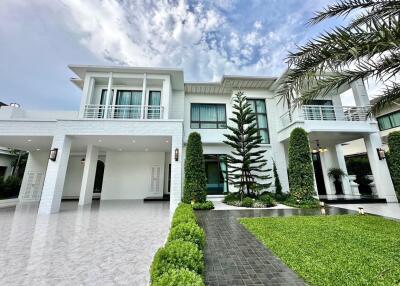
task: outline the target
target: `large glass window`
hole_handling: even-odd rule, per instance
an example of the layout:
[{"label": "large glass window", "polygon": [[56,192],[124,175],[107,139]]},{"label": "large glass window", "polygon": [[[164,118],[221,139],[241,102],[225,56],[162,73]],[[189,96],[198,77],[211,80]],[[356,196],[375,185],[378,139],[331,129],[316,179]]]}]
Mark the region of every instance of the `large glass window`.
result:
[{"label": "large glass window", "polygon": [[226,124],[226,104],[202,104],[192,103],[191,106],[191,128],[196,129],[196,128],[209,129],[225,129],[227,125]]},{"label": "large glass window", "polygon": [[226,163],[226,159],[225,155],[221,155],[215,154],[217,155],[204,155],[206,175],[207,179],[207,194],[210,195],[222,194],[228,192],[228,184],[226,176],[226,172],[227,168]]},{"label": "large glass window", "polygon": [[380,131],[385,130],[386,130],[400,126],[400,111],[397,111],[392,113],[378,117],[377,119]]},{"label": "large glass window", "polygon": [[147,113],[147,118],[152,119],[159,119],[161,115],[160,109],[161,99],[161,92],[159,91],[149,91],[148,105],[149,105]]},{"label": "large glass window", "polygon": [[254,114],[255,114],[256,118],[257,126],[258,130],[258,134],[262,139],[262,143],[267,144],[271,143],[270,142],[269,137],[268,125],[266,107],[265,100],[261,99],[247,99],[247,100],[250,104]]},{"label": "large glass window", "polygon": [[117,92],[115,104],[116,104],[114,115],[114,117],[119,118],[125,118],[136,119],[140,118],[141,114],[141,106],[140,108],[142,97],[142,91],[138,90],[118,90]]}]

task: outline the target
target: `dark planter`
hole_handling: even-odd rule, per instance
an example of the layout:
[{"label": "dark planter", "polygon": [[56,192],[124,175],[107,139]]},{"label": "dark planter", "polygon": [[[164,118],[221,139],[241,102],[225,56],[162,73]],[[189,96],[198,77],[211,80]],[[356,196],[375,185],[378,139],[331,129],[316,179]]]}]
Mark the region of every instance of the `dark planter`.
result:
[{"label": "dark planter", "polygon": [[339,180],[335,180],[334,183],[335,188],[336,192],[336,195],[343,195],[343,191],[342,182]]}]

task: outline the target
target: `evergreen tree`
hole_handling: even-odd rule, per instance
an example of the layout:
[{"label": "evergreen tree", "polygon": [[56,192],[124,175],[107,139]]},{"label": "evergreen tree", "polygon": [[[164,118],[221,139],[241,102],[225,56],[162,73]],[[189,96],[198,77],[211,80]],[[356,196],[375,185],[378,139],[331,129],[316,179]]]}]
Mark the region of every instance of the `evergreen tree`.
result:
[{"label": "evergreen tree", "polygon": [[275,162],[274,160],[273,165],[273,171],[275,183],[275,194],[280,195],[282,194],[282,188],[278,174]]},{"label": "evergreen tree", "polygon": [[288,174],[289,180],[290,194],[296,198],[301,200],[306,199],[306,200],[311,199],[314,194],[314,174],[313,167],[311,159],[309,143],[307,134],[305,130],[301,128],[295,128],[291,133],[289,141],[289,159]]},{"label": "evergreen tree", "polygon": [[186,150],[186,157],[184,167],[185,171],[184,182],[184,189],[183,202],[187,203],[196,202],[205,202],[207,193],[206,192],[207,188],[205,168],[201,138],[200,134],[196,132],[192,132],[189,136],[187,145]]},{"label": "evergreen tree", "polygon": [[261,149],[259,144],[262,142],[262,137],[258,135],[258,131],[256,125],[256,119],[251,107],[243,93],[240,91],[235,95],[233,107],[233,117],[229,119],[233,124],[227,128],[232,132],[229,134],[224,134],[227,140],[222,141],[234,149],[232,152],[226,156],[228,170],[227,175],[228,181],[237,188],[242,198],[244,194],[251,196],[256,196],[260,190],[270,187],[270,183],[260,183],[260,181],[270,179],[270,175],[261,175],[271,171],[268,169],[264,169],[268,162],[264,157],[265,149]]}]

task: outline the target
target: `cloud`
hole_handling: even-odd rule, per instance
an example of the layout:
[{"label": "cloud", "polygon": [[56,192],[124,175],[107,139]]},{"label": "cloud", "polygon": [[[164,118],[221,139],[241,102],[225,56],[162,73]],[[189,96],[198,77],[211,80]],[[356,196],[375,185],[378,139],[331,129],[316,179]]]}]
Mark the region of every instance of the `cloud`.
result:
[{"label": "cloud", "polygon": [[[51,4],[64,18],[65,24],[80,37],[82,44],[99,58],[120,65],[145,66],[182,67],[188,80],[217,80],[224,74],[236,74],[243,73],[269,75],[279,75],[285,67],[284,60],[288,49],[294,47],[294,43],[304,36],[304,32],[300,27],[305,20],[305,8],[288,11],[286,6],[271,0],[269,7],[281,7],[282,21],[288,24],[278,24],[276,19],[268,19],[268,12],[262,20],[260,16],[242,15],[250,18],[251,24],[243,25],[235,20],[235,15],[248,6],[245,1],[210,1],[188,2],[183,0],[171,1],[133,1],[99,0],[86,1],[72,0],[61,0],[63,5]],[[260,9],[267,9],[261,2]],[[269,22],[268,28],[263,22]]]}]

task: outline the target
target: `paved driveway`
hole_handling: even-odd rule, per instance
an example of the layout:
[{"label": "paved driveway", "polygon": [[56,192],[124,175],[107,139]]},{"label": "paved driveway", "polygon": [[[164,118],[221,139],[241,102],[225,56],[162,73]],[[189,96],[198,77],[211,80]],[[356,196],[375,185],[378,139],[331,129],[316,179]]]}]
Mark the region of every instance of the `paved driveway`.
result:
[{"label": "paved driveway", "polygon": [[155,251],[163,244],[169,229],[169,202],[118,201],[94,201],[91,207],[77,208],[77,202],[62,202],[60,213],[47,216],[36,216],[37,204],[26,204],[11,208],[0,208],[0,285],[147,285],[149,278],[148,270]]}]

